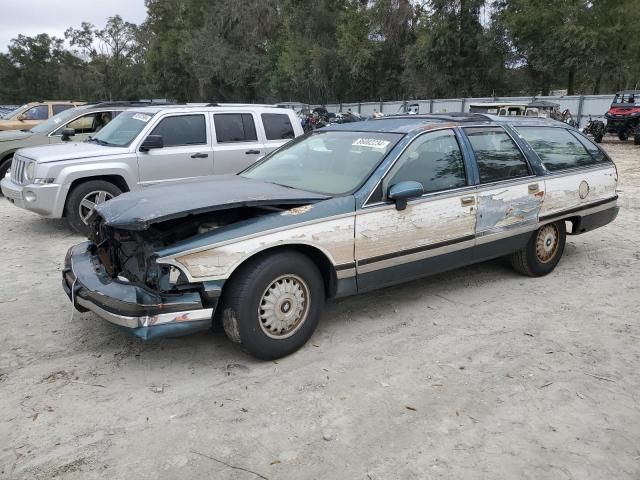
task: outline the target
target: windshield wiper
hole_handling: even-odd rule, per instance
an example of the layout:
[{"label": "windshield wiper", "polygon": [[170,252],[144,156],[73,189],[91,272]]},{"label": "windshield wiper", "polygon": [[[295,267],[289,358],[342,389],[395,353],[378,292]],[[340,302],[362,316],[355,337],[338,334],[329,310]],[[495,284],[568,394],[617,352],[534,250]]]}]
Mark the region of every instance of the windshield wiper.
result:
[{"label": "windshield wiper", "polygon": [[92,138],[90,138],[86,141],[89,142],[94,142],[100,145],[105,146],[112,146],[113,144],[100,139]]}]

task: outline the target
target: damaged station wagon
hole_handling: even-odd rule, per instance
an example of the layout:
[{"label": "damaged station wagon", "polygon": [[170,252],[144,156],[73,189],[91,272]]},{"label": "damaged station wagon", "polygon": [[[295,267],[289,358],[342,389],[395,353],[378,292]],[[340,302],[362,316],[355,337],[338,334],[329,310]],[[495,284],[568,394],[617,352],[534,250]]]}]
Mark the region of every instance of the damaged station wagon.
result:
[{"label": "damaged station wagon", "polygon": [[541,276],[553,271],[562,256],[567,234],[580,234],[611,222],[617,216],[617,169],[601,149],[569,125],[540,118],[509,118],[480,114],[451,114],[387,118],[325,128],[291,141],[238,175],[201,179],[124,194],[97,207],[91,221],[90,241],[70,248],[63,273],[63,286],[77,310],[90,311],[144,339],[179,335],[211,328],[214,318],[220,319],[229,338],[260,359],[274,359],[291,353],[303,346],[316,329],[325,300],[367,291],[497,257],[507,256],[516,270],[528,276]]}]

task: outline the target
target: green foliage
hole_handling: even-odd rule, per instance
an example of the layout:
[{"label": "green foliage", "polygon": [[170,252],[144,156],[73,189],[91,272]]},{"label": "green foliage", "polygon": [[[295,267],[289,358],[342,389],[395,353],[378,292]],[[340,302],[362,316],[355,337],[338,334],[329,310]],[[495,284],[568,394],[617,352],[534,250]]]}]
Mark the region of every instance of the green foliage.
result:
[{"label": "green foliage", "polygon": [[180,101],[259,101],[298,100],[312,103],[421,98],[533,94],[547,93],[554,89],[565,89],[570,93],[598,93],[636,87],[640,82],[640,37],[634,34],[640,22],[637,0],[318,0],[311,2],[299,0],[146,0],[148,17],[142,25],[129,24],[116,14],[101,29],[86,22],[65,32],[66,41],[45,34],[29,37],[20,34],[0,57],[0,102],[17,103],[40,98],[98,99],[170,98]]}]

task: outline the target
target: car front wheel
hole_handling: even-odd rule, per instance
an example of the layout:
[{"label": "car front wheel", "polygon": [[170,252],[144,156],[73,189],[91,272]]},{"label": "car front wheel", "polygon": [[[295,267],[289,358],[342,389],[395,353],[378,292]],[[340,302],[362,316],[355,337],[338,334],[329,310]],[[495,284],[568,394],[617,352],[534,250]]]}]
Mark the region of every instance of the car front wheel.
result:
[{"label": "car front wheel", "polygon": [[303,254],[293,251],[282,251],[271,254],[267,254],[250,261],[238,269],[225,287],[223,298],[223,324],[226,334],[233,342],[238,343],[253,356],[265,360],[280,358],[296,351],[304,345],[316,329],[323,307],[325,299],[324,281],[315,264]]},{"label": "car front wheel", "polygon": [[564,221],[560,221],[541,226],[532,236],[525,247],[512,254],[510,260],[512,265],[515,270],[525,275],[533,277],[542,276],[552,272],[559,262],[564,250],[566,239],[566,229]]},{"label": "car front wheel", "polygon": [[[11,165],[13,156],[4,160],[0,160],[0,180],[2,180],[6,175]],[[0,192],[0,196],[2,196],[1,190]]]}]

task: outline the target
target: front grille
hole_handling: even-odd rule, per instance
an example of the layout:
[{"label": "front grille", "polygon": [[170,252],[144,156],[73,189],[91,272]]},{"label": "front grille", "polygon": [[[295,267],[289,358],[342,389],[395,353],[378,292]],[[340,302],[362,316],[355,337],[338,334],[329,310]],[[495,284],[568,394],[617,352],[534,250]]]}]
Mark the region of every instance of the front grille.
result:
[{"label": "front grille", "polygon": [[11,165],[11,178],[13,182],[19,185],[23,185],[25,182],[25,173],[27,162],[23,159],[17,155],[14,155]]}]

